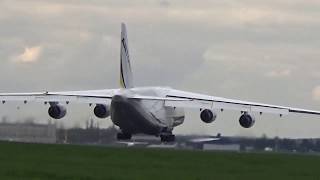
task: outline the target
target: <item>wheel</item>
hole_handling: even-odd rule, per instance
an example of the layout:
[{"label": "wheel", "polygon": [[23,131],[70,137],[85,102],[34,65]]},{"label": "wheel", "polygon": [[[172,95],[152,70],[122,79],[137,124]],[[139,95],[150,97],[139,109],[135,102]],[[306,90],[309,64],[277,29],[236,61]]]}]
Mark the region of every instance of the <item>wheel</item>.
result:
[{"label": "wheel", "polygon": [[169,135],[160,135],[161,141],[164,142],[174,142],[175,140],[175,135],[171,134]]},{"label": "wheel", "polygon": [[131,134],[127,133],[118,133],[117,136],[117,140],[130,140],[132,136]]}]

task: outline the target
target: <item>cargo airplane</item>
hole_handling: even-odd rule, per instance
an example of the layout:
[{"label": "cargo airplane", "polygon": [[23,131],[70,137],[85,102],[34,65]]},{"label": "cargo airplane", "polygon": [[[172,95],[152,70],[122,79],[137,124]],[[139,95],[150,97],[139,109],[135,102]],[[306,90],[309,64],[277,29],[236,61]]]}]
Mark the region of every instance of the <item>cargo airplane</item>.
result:
[{"label": "cargo airplane", "polygon": [[0,100],[3,104],[8,101],[20,101],[26,103],[30,101],[35,101],[44,103],[49,105],[48,109],[48,113],[51,118],[58,119],[65,117],[67,110],[65,105],[73,102],[86,103],[94,106],[93,111],[96,117],[101,118],[106,118],[110,116],[113,123],[118,126],[120,130],[117,136],[117,140],[130,140],[133,134],[141,133],[160,137],[162,142],[170,142],[176,140],[172,130],[177,126],[183,124],[185,117],[184,108],[196,108],[200,110],[200,119],[205,123],[212,123],[216,119],[218,111],[233,110],[241,112],[239,123],[243,128],[250,128],[255,124],[254,112],[259,114],[268,113],[280,115],[280,116],[295,113],[311,114],[320,115],[320,111],[316,111],[289,107],[237,100],[195,93],[173,89],[169,87],[135,87],[133,81],[132,69],[130,61],[129,50],[126,28],[125,24],[121,24],[120,59],[120,82],[121,88],[117,89],[90,90],[84,91],[43,92],[29,93],[0,93]]}]

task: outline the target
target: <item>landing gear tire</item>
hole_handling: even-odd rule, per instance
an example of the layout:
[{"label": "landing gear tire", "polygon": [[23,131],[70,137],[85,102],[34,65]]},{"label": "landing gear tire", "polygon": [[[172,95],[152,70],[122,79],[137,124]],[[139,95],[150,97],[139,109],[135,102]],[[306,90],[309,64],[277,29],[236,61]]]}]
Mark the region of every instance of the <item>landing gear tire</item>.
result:
[{"label": "landing gear tire", "polygon": [[160,135],[161,141],[162,142],[174,142],[175,140],[175,135],[171,134],[169,135]]},{"label": "landing gear tire", "polygon": [[131,134],[127,133],[118,133],[117,136],[117,140],[130,140],[132,136]]}]

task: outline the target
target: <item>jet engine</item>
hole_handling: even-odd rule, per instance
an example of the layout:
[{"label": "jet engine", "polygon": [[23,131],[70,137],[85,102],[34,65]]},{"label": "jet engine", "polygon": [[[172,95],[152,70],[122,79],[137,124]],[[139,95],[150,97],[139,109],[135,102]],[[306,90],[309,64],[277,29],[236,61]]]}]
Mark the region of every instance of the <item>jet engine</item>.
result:
[{"label": "jet engine", "polygon": [[59,119],[63,118],[66,114],[67,113],[66,108],[60,105],[56,104],[57,105],[53,105],[49,107],[48,112],[49,116],[55,119]]},{"label": "jet engine", "polygon": [[201,120],[206,123],[211,123],[216,119],[217,115],[216,113],[208,109],[204,109],[204,111],[203,109],[200,115]]},{"label": "jet engine", "polygon": [[255,122],[255,120],[254,116],[249,114],[247,112],[245,113],[240,116],[239,121],[240,125],[244,128],[249,128],[253,126]]},{"label": "jet engine", "polygon": [[110,114],[110,112],[108,106],[103,104],[97,104],[94,109],[94,113],[96,117],[101,118],[107,118]]}]

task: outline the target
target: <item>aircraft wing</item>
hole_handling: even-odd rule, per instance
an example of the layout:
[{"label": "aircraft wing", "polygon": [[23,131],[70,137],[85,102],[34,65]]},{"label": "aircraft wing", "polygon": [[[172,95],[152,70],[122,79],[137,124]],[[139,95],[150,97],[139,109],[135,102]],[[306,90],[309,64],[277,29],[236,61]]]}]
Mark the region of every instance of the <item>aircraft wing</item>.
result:
[{"label": "aircraft wing", "polygon": [[98,90],[78,91],[74,91],[52,92],[44,92],[22,93],[0,93],[0,102],[4,103],[7,101],[21,101],[25,103],[33,101],[38,102],[62,102],[66,103],[73,102],[87,103],[106,104],[110,104],[112,96],[118,92],[120,90],[116,89],[110,89],[108,90]]},{"label": "aircraft wing", "polygon": [[207,137],[209,138],[196,138],[189,140],[190,142],[195,143],[200,143],[209,142],[218,141],[222,138]]},{"label": "aircraft wing", "polygon": [[174,89],[167,93],[167,98],[175,98],[175,100],[165,100],[165,105],[172,107],[178,107],[208,109],[218,109],[222,111],[225,110],[234,110],[246,112],[270,113],[273,114],[286,115],[290,113],[296,113],[313,114],[320,115],[320,111],[316,111],[296,108],[281,106],[266,104],[253,102],[230,99],[219,97],[211,96],[200,94],[183,91],[175,90]]},{"label": "aircraft wing", "polygon": [[[120,89],[107,89],[103,90],[96,90],[76,91],[72,91],[50,92],[43,92],[21,93],[0,93],[0,103],[2,102],[3,104],[8,101],[19,101],[27,103],[28,102],[46,102],[50,103],[51,102],[72,103],[74,102],[79,103],[83,103],[106,104],[110,104],[113,96],[116,95],[121,94]],[[153,96],[149,96],[137,95],[131,94],[133,95],[127,95],[127,98],[131,99],[144,100],[159,100],[163,101],[168,100],[176,100],[176,98],[165,98]]]}]

